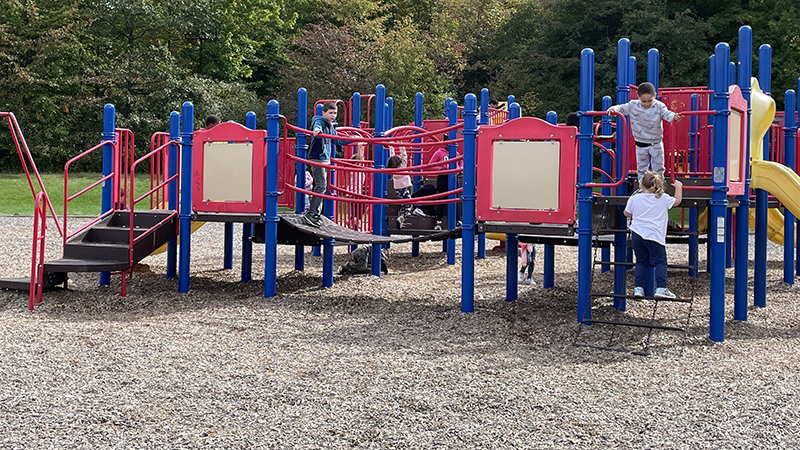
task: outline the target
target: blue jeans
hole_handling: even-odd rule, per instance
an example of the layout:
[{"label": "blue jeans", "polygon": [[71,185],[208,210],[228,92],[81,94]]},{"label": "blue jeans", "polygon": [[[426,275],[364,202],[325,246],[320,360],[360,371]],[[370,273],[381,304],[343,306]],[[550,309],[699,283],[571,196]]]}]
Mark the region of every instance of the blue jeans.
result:
[{"label": "blue jeans", "polygon": [[666,288],[667,272],[667,263],[666,250],[665,246],[657,242],[644,239],[634,232],[631,232],[631,240],[636,259],[634,275],[635,275],[635,286],[640,287],[645,287],[645,278],[647,269],[652,259],[652,263],[655,269],[656,288]]}]

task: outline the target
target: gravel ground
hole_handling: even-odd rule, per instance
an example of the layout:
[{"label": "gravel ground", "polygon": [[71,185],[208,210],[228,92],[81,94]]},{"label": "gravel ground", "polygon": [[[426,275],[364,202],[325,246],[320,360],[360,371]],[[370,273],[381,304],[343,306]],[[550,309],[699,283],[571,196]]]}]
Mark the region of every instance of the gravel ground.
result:
[{"label": "gravel ground", "polygon": [[[726,342],[708,341],[708,276],[701,275],[686,339],[675,333],[653,332],[650,356],[593,348],[608,345],[609,327],[594,326],[581,331],[576,347],[576,248],[557,248],[555,289],[520,286],[518,301],[505,302],[503,254],[494,252],[476,263],[477,278],[475,314],[460,313],[460,266],[447,266],[439,243],[423,244],[423,257],[410,258],[410,244],[392,246],[389,275],[379,279],[369,276],[336,277],[334,288],[321,289],[321,258],[307,254],[307,271],[293,272],[293,247],[279,248],[277,298],[263,299],[263,246],[254,246],[254,282],[239,283],[238,248],[234,270],[222,270],[222,225],[209,223],[193,235],[191,292],[179,295],[176,280],[165,280],[165,255],[152,256],[143,261],[150,267],[131,278],[126,299],[119,296],[119,276],[113,277],[111,287],[98,287],[95,274],[74,274],[69,290],[48,292],[34,312],[27,311],[27,293],[0,292],[0,448],[375,448],[471,448],[800,448],[800,311],[800,291],[782,282],[781,249],[769,243],[768,308],[750,307],[748,322],[732,321],[733,271],[728,271]],[[29,274],[31,218],[2,217],[2,276],[25,276]],[[637,330],[614,333],[613,349],[636,350],[646,341],[646,333]],[[686,321],[687,308],[678,306],[658,309],[657,320],[663,323]],[[670,274],[669,286],[682,296],[690,293],[693,281],[677,272]],[[651,317],[653,306],[631,303],[627,316]],[[615,316],[608,303],[595,302],[595,318]],[[670,245],[670,262],[685,261],[686,247]],[[611,286],[608,272],[597,276],[598,286]],[[534,276],[541,285],[541,247]],[[336,264],[346,261],[345,248],[337,248]],[[50,258],[58,257],[59,249],[51,241]]]}]

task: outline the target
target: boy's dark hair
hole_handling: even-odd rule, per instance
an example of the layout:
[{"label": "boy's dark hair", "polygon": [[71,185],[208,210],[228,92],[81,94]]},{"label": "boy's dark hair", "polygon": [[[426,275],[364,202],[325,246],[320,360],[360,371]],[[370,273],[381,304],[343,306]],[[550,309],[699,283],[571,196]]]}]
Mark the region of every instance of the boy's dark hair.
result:
[{"label": "boy's dark hair", "polygon": [[333,109],[337,109],[337,107],[335,103],[331,101],[326,101],[328,102],[324,102],[322,106],[322,111],[324,112]]},{"label": "boy's dark hair", "polygon": [[402,161],[401,157],[397,155],[392,155],[389,159],[387,163],[387,167],[390,168],[395,168],[399,167]]},{"label": "boy's dark hair", "polygon": [[489,99],[488,103],[490,107],[491,106],[498,106],[499,104],[499,102],[495,99]]},{"label": "boy's dark hair", "polygon": [[209,128],[221,123],[221,119],[218,116],[214,115],[210,115],[206,118],[205,123],[205,128]]},{"label": "boy's dark hair", "polygon": [[579,118],[577,114],[573,112],[568,115],[565,124],[568,126],[573,126],[578,127],[579,125]]},{"label": "boy's dark hair", "polygon": [[638,95],[640,96],[644,94],[647,94],[654,95],[657,93],[653,84],[649,82],[643,82],[638,86],[637,91]]}]

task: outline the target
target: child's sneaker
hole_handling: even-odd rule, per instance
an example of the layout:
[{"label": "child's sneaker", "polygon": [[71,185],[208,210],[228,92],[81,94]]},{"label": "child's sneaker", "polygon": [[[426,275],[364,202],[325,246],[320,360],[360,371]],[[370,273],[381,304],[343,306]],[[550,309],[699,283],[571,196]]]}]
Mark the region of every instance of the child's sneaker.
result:
[{"label": "child's sneaker", "polygon": [[655,298],[659,298],[674,299],[678,297],[667,288],[657,288],[655,294]]},{"label": "child's sneaker", "polygon": [[518,283],[522,283],[525,279],[525,277],[524,272],[518,272]]},{"label": "child's sneaker", "polygon": [[641,287],[637,286],[634,290],[634,297],[644,297],[644,289]]},{"label": "child's sneaker", "polygon": [[402,229],[404,225],[405,221],[405,216],[403,215],[399,216],[398,216],[396,220],[397,227],[398,229]]},{"label": "child's sneaker", "polygon": [[532,286],[536,286],[536,282],[531,278],[527,278],[525,281],[525,284],[528,285]]},{"label": "child's sneaker", "polygon": [[442,229],[442,222],[441,220],[437,220],[435,227],[434,225],[434,230],[437,231],[441,231]]},{"label": "child's sneaker", "polygon": [[322,223],[322,220],[319,214],[314,213],[310,212],[307,212],[304,216],[305,219],[308,224],[316,228],[320,228]]},{"label": "child's sneaker", "polygon": [[422,217],[427,217],[427,216],[421,208],[415,207],[412,212],[412,215]]}]

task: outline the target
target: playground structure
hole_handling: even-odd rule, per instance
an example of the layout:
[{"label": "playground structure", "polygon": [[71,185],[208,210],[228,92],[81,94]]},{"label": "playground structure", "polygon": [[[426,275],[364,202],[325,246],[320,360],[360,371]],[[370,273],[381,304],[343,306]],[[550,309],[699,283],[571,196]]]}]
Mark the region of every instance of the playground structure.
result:
[{"label": "playground structure", "polygon": [[[68,232],[66,204],[61,226],[39,179],[38,193],[29,175],[36,202],[34,249],[43,247],[47,206],[65,243],[63,260],[44,262],[35,250],[30,279],[10,281],[2,286],[31,289],[31,308],[40,301],[42,288],[66,281],[67,271],[101,272],[100,284],[109,284],[111,272],[122,274],[122,296],[127,274],[136,262],[166,244],[168,277],[178,277],[179,292],[188,292],[192,225],[201,221],[226,222],[224,268],[232,268],[232,223],[243,223],[242,282],[251,280],[252,242],[265,242],[264,297],[276,296],[277,244],[296,245],[295,269],[304,270],[304,246],[322,246],[324,287],[333,285],[333,246],[337,244],[372,244],[372,274],[380,276],[380,249],[392,242],[443,239],[449,264],[455,264],[456,237],[462,236],[462,311],[473,312],[475,237],[497,232],[507,237],[507,301],[516,299],[517,241],[545,243],[545,287],[554,286],[553,260],[555,244],[579,245],[578,323],[591,323],[591,250],[598,242],[592,207],[603,204],[612,222],[621,223],[622,208],[631,190],[627,175],[634,166],[632,141],[625,132],[617,134],[616,151],[606,151],[602,168],[592,168],[596,125],[604,136],[612,133],[611,118],[594,110],[594,53],[588,49],[582,52],[580,128],[558,125],[554,113],[546,120],[522,116],[519,106],[510,96],[507,119],[488,108],[488,90],[482,90],[480,110],[475,95],[467,95],[462,108],[448,98],[445,119],[422,120],[422,94],[417,94],[415,124],[394,128],[391,100],[381,85],[366,100],[375,107],[373,126],[362,120],[360,94],[354,94],[349,103],[336,100],[346,114],[338,138],[372,145],[372,159],[352,161],[353,148],[346,149],[344,159],[331,161],[330,192],[324,195],[325,224],[316,230],[294,214],[279,213],[279,205],[302,213],[308,191],[303,189],[306,161],[307,101],[305,90],[299,90],[297,126],[288,124],[275,100],[269,103],[266,130],[257,130],[255,113],[248,113],[244,125],[228,122],[209,130],[194,130],[193,106],[188,102],[170,116],[170,131],[154,137],[150,152],[134,161],[132,132],[114,128],[114,106],[106,105],[103,141],[70,161],[65,170],[65,203],[94,186],[103,185],[103,215],[74,232]],[[696,276],[698,256],[692,250],[700,237],[698,208],[707,207],[712,232],[708,241],[711,282],[710,339],[720,342],[724,337],[724,268],[734,255],[747,255],[747,227],[752,215],[756,232],[755,305],[765,306],[765,248],[768,229],[779,229],[777,211],[768,213],[769,191],[786,207],[783,236],[787,283],[794,283],[794,224],[800,196],[800,181],[793,170],[796,139],[794,93],[787,92],[783,154],[753,148],[772,127],[773,136],[782,130],[771,125],[768,46],[759,60],[763,96],[750,83],[751,31],[745,26],[740,31],[739,83],[734,88],[728,45],[719,44],[711,64],[711,88],[663,88],[658,91],[670,108],[692,117],[681,125],[665,127],[666,177],[683,179],[689,192],[684,201],[691,206],[688,219],[689,269]],[[386,206],[409,201],[388,199],[387,176],[394,174],[412,175],[417,189],[428,175],[447,174],[448,191],[410,201],[418,205],[447,204],[447,230],[437,232],[419,227],[390,231],[412,237],[391,238]],[[614,306],[624,312],[626,296],[624,263],[630,262],[624,231],[610,227],[604,247],[614,246],[614,262],[604,248],[603,266],[614,266]],[[70,198],[66,197],[69,164],[101,148],[104,154],[104,177]],[[617,103],[636,97],[629,87],[636,77],[628,40],[619,44]],[[735,319],[747,320],[747,257],[736,259]],[[36,169],[13,114],[5,113],[26,172]],[[151,190],[137,197],[130,176],[143,163],[151,167]],[[413,157],[408,168],[385,169],[390,149],[403,145]],[[443,146],[449,150],[448,169],[433,173],[427,162],[433,149]],[[658,53],[651,50],[647,79],[658,88]],[[732,245],[732,206],[736,206],[735,254]],[[750,188],[756,188],[756,213],[750,213]],[[458,194],[463,212],[462,227],[456,227]],[[463,158],[462,188],[458,188],[457,162]],[[627,130],[625,117],[617,117],[617,130]],[[478,257],[485,256],[485,241],[478,239]],[[594,183],[593,171],[603,174],[603,181]],[[340,204],[371,205],[357,210]],[[600,124],[593,124],[593,116],[602,116]],[[353,181],[363,179],[359,190]],[[149,208],[134,209],[149,202]]]}]

